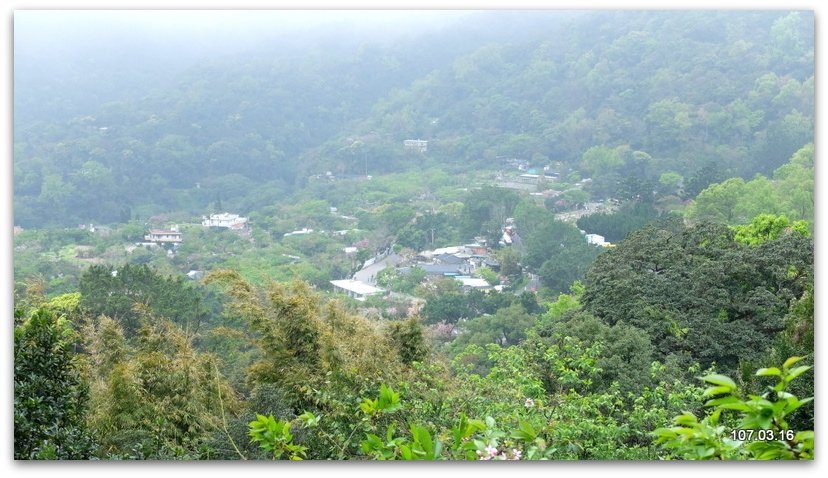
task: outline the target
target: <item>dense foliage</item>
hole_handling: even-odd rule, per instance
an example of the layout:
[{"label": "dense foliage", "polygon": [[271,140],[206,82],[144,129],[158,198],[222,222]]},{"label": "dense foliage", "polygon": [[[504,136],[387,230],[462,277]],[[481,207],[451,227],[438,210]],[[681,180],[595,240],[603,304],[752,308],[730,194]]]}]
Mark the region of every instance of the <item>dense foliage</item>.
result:
[{"label": "dense foliage", "polygon": [[29,313],[20,311],[22,321],[14,326],[14,459],[89,459],[95,447],[85,422],[88,405],[88,384],[83,379],[74,347],[77,339],[67,316],[77,308],[77,297],[65,297],[66,301],[57,299]]},{"label": "dense foliage", "polygon": [[[815,192],[813,14],[806,12],[551,12],[476,12],[452,26],[384,40],[360,32],[276,36],[248,51],[187,65],[140,57],[91,97],[71,88],[62,98],[32,101],[62,77],[41,78],[36,58],[16,59],[15,124],[14,338],[14,452],[17,459],[189,460],[509,460],[814,459],[814,215]],[[56,61],[67,85],[101,83],[100,77],[80,73],[90,62]],[[245,216],[244,228],[202,226],[202,215],[227,211]],[[174,227],[184,237],[180,244],[151,244],[147,230]],[[343,294],[340,279],[358,279],[365,294]],[[96,58],[111,64],[118,41]],[[178,58],[194,56],[198,46],[189,46]]]},{"label": "dense foliage", "polygon": [[672,355],[684,355],[698,361],[705,367],[714,363],[729,371],[734,371],[742,360],[757,364],[769,351],[774,338],[784,327],[783,319],[792,301],[800,299],[813,281],[813,241],[794,231],[757,246],[746,246],[733,239],[733,231],[726,226],[709,223],[688,227],[676,222],[663,227],[648,226],[632,234],[616,248],[598,257],[588,275],[583,299],[584,309],[612,325],[622,322],[645,330],[662,359]]}]

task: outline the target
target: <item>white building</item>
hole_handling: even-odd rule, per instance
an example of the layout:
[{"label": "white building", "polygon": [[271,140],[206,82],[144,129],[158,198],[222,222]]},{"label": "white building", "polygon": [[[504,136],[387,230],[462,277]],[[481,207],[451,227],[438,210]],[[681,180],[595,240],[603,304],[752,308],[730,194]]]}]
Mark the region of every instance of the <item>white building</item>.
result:
[{"label": "white building", "polygon": [[422,140],[418,139],[416,140],[411,139],[407,140],[404,140],[404,150],[410,150],[415,151],[421,153],[426,153],[428,146],[428,140]]},{"label": "white building", "polygon": [[314,230],[313,229],[305,228],[300,229],[302,230],[291,231],[293,232],[283,234],[284,237],[287,237],[301,235],[306,235],[314,232]]},{"label": "white building", "polygon": [[178,226],[172,226],[169,230],[151,229],[148,234],[144,236],[145,241],[156,244],[172,244],[174,245],[182,243],[183,239],[182,233],[178,231]]},{"label": "white building", "polygon": [[338,292],[342,292],[355,299],[361,301],[365,301],[368,296],[377,295],[385,293],[385,290],[370,285],[357,280],[345,279],[347,280],[334,280],[330,282]]},{"label": "white building", "polygon": [[212,214],[208,217],[206,216],[202,216],[202,225],[205,227],[220,227],[238,230],[245,228],[249,219],[236,214],[224,213],[220,214]]},{"label": "white building", "polygon": [[604,236],[596,234],[585,234],[586,239],[589,244],[596,245],[604,247],[607,247],[611,245],[610,243],[606,242]]},{"label": "white building", "polygon": [[459,276],[454,279],[461,282],[462,286],[467,289],[471,289],[488,290],[494,288],[484,279],[480,278],[476,278],[465,276]]}]

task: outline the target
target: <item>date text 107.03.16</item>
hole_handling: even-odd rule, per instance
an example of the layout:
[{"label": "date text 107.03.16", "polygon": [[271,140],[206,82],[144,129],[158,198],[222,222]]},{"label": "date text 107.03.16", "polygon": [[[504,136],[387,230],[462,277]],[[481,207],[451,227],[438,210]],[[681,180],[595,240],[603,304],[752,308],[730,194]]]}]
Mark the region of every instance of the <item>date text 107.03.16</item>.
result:
[{"label": "date text 107.03.16", "polygon": [[734,429],[730,431],[731,439],[741,441],[789,441],[794,439],[796,433],[792,430],[748,429]]}]

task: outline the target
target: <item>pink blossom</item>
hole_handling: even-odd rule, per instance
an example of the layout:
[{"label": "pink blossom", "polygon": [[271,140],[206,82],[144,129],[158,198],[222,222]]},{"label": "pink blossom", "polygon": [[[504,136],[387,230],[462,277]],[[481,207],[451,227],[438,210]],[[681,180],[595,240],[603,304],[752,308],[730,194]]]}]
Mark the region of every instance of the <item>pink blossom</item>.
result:
[{"label": "pink blossom", "polygon": [[498,455],[498,449],[492,446],[488,446],[482,451],[477,451],[477,454],[480,456],[479,460],[490,460]]}]

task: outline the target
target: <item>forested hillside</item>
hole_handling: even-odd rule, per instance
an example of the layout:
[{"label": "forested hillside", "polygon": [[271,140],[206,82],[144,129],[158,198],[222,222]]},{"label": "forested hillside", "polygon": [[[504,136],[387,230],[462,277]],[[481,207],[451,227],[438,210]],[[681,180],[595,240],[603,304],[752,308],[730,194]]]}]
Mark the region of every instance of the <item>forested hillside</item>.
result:
[{"label": "forested hillside", "polygon": [[[710,183],[730,177],[769,174],[810,139],[813,126],[813,17],[806,12],[719,13],[616,12],[558,18],[550,13],[498,19],[505,28],[495,29],[493,19],[390,45],[339,37],[291,40],[266,49],[209,59],[180,73],[172,83],[139,100],[112,101],[63,121],[25,122],[27,103],[20,103],[15,132],[15,221],[23,227],[121,221],[171,210],[199,211],[220,197],[225,203],[251,193],[261,196],[257,208],[306,184],[308,176],[320,174],[382,174],[435,164],[455,172],[470,167],[496,167],[498,158],[522,158],[536,165],[554,164],[564,174],[574,171],[593,180],[592,192],[595,197],[614,197],[620,179],[634,174],[639,181],[657,182],[663,173],[675,173],[687,178],[685,197],[693,197]],[[415,138],[430,140],[428,155],[415,161],[402,148],[402,140]]]},{"label": "forested hillside", "polygon": [[128,17],[100,28],[87,17],[53,49],[52,24],[33,15],[15,26],[14,234],[14,457],[21,460],[814,460],[815,247],[814,14],[806,11],[482,11],[358,28],[344,22],[290,29],[268,16],[234,31],[239,12],[221,11],[214,36],[158,13],[162,24],[117,36],[117,27],[134,25]]}]

